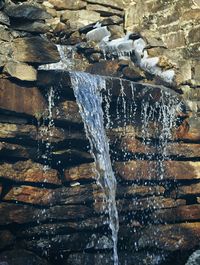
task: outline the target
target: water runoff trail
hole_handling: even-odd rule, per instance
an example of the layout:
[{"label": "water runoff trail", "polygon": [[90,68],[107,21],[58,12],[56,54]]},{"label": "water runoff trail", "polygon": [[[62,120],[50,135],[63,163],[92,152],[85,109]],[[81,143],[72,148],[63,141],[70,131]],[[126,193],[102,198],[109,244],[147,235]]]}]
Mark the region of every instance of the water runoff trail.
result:
[{"label": "water runoff trail", "polygon": [[71,72],[70,75],[73,88],[77,103],[79,106],[79,110],[83,120],[86,134],[89,140],[91,148],[91,152],[95,160],[98,177],[97,181],[103,190],[105,195],[105,201],[106,205],[105,208],[107,209],[109,217],[109,226],[112,232],[113,248],[113,264],[118,265],[117,243],[117,239],[119,227],[119,223],[115,197],[116,193],[116,179],[112,169],[109,151],[109,145],[104,126],[104,116],[102,108],[102,97],[100,91],[106,89],[106,85],[105,80],[103,77],[92,75],[86,73],[80,72]]}]

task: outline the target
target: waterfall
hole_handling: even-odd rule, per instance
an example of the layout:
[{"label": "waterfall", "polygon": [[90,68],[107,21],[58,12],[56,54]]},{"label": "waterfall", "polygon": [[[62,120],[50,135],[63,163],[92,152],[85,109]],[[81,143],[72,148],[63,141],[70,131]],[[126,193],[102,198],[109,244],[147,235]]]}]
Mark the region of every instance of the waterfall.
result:
[{"label": "waterfall", "polygon": [[80,112],[84,123],[86,134],[90,142],[91,147],[91,151],[95,160],[98,176],[98,182],[104,192],[106,201],[106,208],[108,209],[109,219],[109,225],[112,232],[113,248],[113,255],[114,265],[118,265],[117,242],[117,237],[119,226],[118,214],[116,204],[115,198],[116,190],[116,180],[112,169],[109,151],[109,146],[107,137],[105,132],[102,105],[102,98],[100,92],[106,88],[105,80],[103,77],[91,75],[86,73],[76,72],[71,72],[70,75],[73,88],[77,103],[78,103]]},{"label": "waterfall", "polygon": [[68,71],[74,68],[74,58],[75,50],[76,48],[72,46],[68,45],[56,45],[61,59],[58,63],[54,63],[41,65],[39,66],[39,70],[68,70]]}]

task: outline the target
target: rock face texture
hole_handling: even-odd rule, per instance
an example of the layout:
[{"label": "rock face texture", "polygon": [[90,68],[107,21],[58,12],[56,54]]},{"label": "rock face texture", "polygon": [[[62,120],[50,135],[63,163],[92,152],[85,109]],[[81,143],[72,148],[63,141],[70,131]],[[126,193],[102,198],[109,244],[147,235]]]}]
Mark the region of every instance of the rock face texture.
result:
[{"label": "rock face texture", "polygon": [[[82,71],[92,74],[104,76],[106,80],[106,89],[102,92],[105,117],[105,125],[110,123],[106,130],[110,145],[110,153],[114,172],[117,179],[117,192],[116,197],[120,226],[118,238],[118,249],[120,264],[134,265],[199,264],[200,214],[200,69],[199,61],[200,49],[200,4],[198,0],[161,1],[157,0],[109,0],[76,0],[20,1],[1,0],[0,5],[0,198],[0,264],[5,265],[57,265],[106,265],[113,265],[112,254],[113,244],[109,227],[109,220],[106,212],[103,192],[97,182],[98,175],[73,91],[69,71]],[[175,119],[172,122],[166,119],[166,114]]]}]

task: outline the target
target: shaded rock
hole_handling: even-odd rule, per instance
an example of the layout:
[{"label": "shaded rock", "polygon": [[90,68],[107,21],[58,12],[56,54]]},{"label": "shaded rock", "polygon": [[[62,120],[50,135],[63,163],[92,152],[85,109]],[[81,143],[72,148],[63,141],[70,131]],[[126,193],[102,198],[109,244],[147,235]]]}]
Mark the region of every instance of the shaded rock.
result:
[{"label": "shaded rock", "polygon": [[[6,79],[0,79],[0,109],[3,110],[12,111],[18,113],[31,115],[35,116],[35,115],[43,113],[47,105],[45,100],[38,88],[34,87],[26,87],[22,85],[17,85],[17,84]],[[25,64],[21,64],[12,62],[14,63],[8,63],[8,71],[16,77],[23,79],[24,77],[28,79],[35,80],[36,71],[32,67]],[[29,71],[29,75],[25,75],[28,74],[25,70]]]},{"label": "shaded rock", "polygon": [[[160,174],[159,170],[158,163],[154,161],[148,161],[136,160],[138,161],[120,162],[115,162],[114,167],[116,174],[122,178],[123,179],[128,180],[147,179],[151,180],[155,179],[159,180],[161,175]],[[200,177],[199,170],[200,164],[199,162],[173,161],[164,161],[163,164],[163,169],[164,173],[162,178],[167,179],[175,179],[173,180],[180,179],[199,179]]]},{"label": "shaded rock", "polygon": [[25,21],[22,21],[24,22],[16,22],[12,24],[12,28],[16,30],[18,30],[34,33],[45,33],[49,31],[50,29],[50,27],[44,23],[35,21],[33,22],[27,21],[29,22]]},{"label": "shaded rock", "polygon": [[196,265],[200,264],[200,250],[196,250],[196,251],[192,253],[192,254],[189,258],[186,264],[184,265]]},{"label": "shaded rock", "polygon": [[50,3],[54,6],[56,10],[63,10],[67,9],[72,10],[79,10],[85,8],[87,4],[85,1],[79,0],[63,0],[65,1],[61,0],[49,0]]},{"label": "shaded rock", "polygon": [[[9,230],[1,230],[0,233],[0,249],[4,249],[5,247],[9,247],[7,246],[13,245],[15,237],[14,239],[14,237]],[[1,261],[1,256],[0,258],[0,263]]]},{"label": "shaded rock", "polygon": [[48,265],[48,263],[46,260],[39,257],[35,254],[31,252],[25,250],[19,249],[15,249],[17,250],[5,251],[0,254],[0,263],[2,263],[2,265],[41,265]]},{"label": "shaded rock", "polygon": [[147,227],[142,231],[142,235],[139,240],[138,244],[140,249],[141,248],[150,247],[170,251],[192,249],[198,246],[200,237],[200,223],[196,222],[197,223],[186,223],[170,225],[160,225]]},{"label": "shaded rock", "polygon": [[154,212],[148,217],[148,221],[151,221],[157,223],[171,223],[189,221],[198,221],[200,218],[200,205],[196,204],[198,205],[182,205],[175,208],[167,209],[161,209]]},{"label": "shaded rock", "polygon": [[41,64],[58,62],[60,60],[60,56],[55,45],[41,37],[37,36],[39,37],[33,37],[19,38],[14,40],[13,47],[13,58],[18,61],[23,62],[33,63],[37,63]]},{"label": "shaded rock", "polygon": [[11,61],[10,61],[6,63],[4,67],[4,72],[9,74],[11,76],[21,80],[31,81],[35,81],[37,78],[37,72],[34,67],[33,67],[29,65],[28,64]]},{"label": "shaded rock", "polygon": [[[157,265],[162,264],[163,260],[165,260],[164,255],[165,254],[158,254],[147,252],[130,252],[126,251],[122,252],[118,251],[119,259],[120,264],[133,265],[147,265],[145,264]],[[113,263],[113,254],[111,253],[73,253],[75,254],[70,254],[67,260],[68,261],[63,261],[62,265],[69,265],[74,264],[76,265],[83,264],[94,265],[92,264],[99,265],[112,265]]]},{"label": "shaded rock", "polygon": [[[98,234],[82,232],[83,233],[76,233],[61,235],[57,235],[53,237],[49,238],[42,238],[35,240],[23,241],[22,243],[26,249],[27,249],[38,252],[43,253],[43,251],[49,251],[47,252],[55,255],[59,249],[59,252],[70,252],[87,250],[91,249],[96,250],[112,249],[112,242],[111,238],[98,233]],[[104,243],[105,240],[105,245]]]},{"label": "shaded rock", "polygon": [[8,143],[4,142],[0,142],[0,156],[6,158],[4,157],[17,158],[22,158],[31,159],[29,158],[36,159],[38,154],[38,153],[36,148],[32,148],[19,145],[15,144]]},{"label": "shaded rock", "polygon": [[79,108],[76,102],[72,101],[63,101],[65,102],[61,102],[58,106],[53,109],[53,118],[57,120],[65,122],[69,122],[81,124],[83,123],[79,112]]},{"label": "shaded rock", "polygon": [[19,5],[13,5],[7,6],[5,11],[8,16],[13,18],[17,18],[31,20],[44,20],[52,17],[51,16],[50,14],[49,14],[44,10],[38,7],[28,4],[23,4]]},{"label": "shaded rock", "polygon": [[0,9],[2,9],[3,8],[5,4],[5,0],[1,0],[0,3]]},{"label": "shaded rock", "polygon": [[178,198],[188,196],[194,195],[198,196],[200,193],[200,183],[196,183],[189,185],[185,185],[177,187],[173,192],[172,190],[171,196]]},{"label": "shaded rock", "polygon": [[122,16],[124,15],[124,12],[118,9],[112,8],[108,6],[106,6],[95,4],[87,4],[87,10],[95,11],[101,14],[101,16],[107,16],[105,17],[109,16],[108,17],[113,15],[117,15]]},{"label": "shaded rock", "polygon": [[[9,18],[4,12],[0,11],[0,24],[1,24],[5,25],[10,26],[10,19]],[[0,5],[1,7],[1,3],[0,1]]]},{"label": "shaded rock", "polygon": [[124,67],[122,71],[122,72],[124,76],[124,78],[126,78],[133,81],[137,81],[141,80],[145,78],[143,71],[136,67],[132,68],[133,67]]},{"label": "shaded rock", "polygon": [[[172,208],[181,205],[185,205],[186,201],[182,199],[175,200],[170,198],[166,198],[161,196],[155,197],[157,196],[151,196],[153,197],[143,198],[135,198],[131,200],[129,199],[121,199],[117,200],[117,208],[119,213],[133,213],[133,214],[137,211],[153,210],[157,209],[168,208]],[[99,213],[103,213],[105,210],[105,205],[100,199],[98,200],[96,199],[94,206],[96,212]]]},{"label": "shaded rock", "polygon": [[61,183],[59,179],[58,173],[56,170],[45,167],[42,165],[38,163],[34,163],[30,160],[26,161],[18,162],[17,163],[11,164],[5,163],[0,165],[0,177],[19,182],[32,182],[49,183],[58,185]]}]

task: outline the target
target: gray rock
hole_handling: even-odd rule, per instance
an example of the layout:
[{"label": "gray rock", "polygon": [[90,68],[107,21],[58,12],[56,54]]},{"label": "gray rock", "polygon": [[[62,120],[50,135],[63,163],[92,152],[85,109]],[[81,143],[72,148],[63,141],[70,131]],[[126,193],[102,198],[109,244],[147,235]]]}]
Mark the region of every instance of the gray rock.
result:
[{"label": "gray rock", "polygon": [[0,0],[0,9],[2,9],[3,8],[5,4],[5,0]]},{"label": "gray rock", "polygon": [[16,30],[20,30],[29,32],[38,33],[45,33],[49,31],[50,27],[44,23],[38,22],[37,21],[31,22],[24,21],[16,23],[16,21],[13,26],[14,29]]},{"label": "gray rock", "polygon": [[0,12],[0,24],[3,24],[9,26],[10,24],[10,20],[8,16],[4,13],[1,11]]},{"label": "gray rock", "polygon": [[7,7],[5,11],[9,17],[16,18],[26,19],[31,20],[42,20],[51,18],[51,15],[44,10],[38,7],[28,4],[24,4],[20,5],[11,5]]},{"label": "gray rock", "polygon": [[200,250],[198,250],[194,252],[189,258],[186,264],[187,265],[199,265],[200,263]]}]

